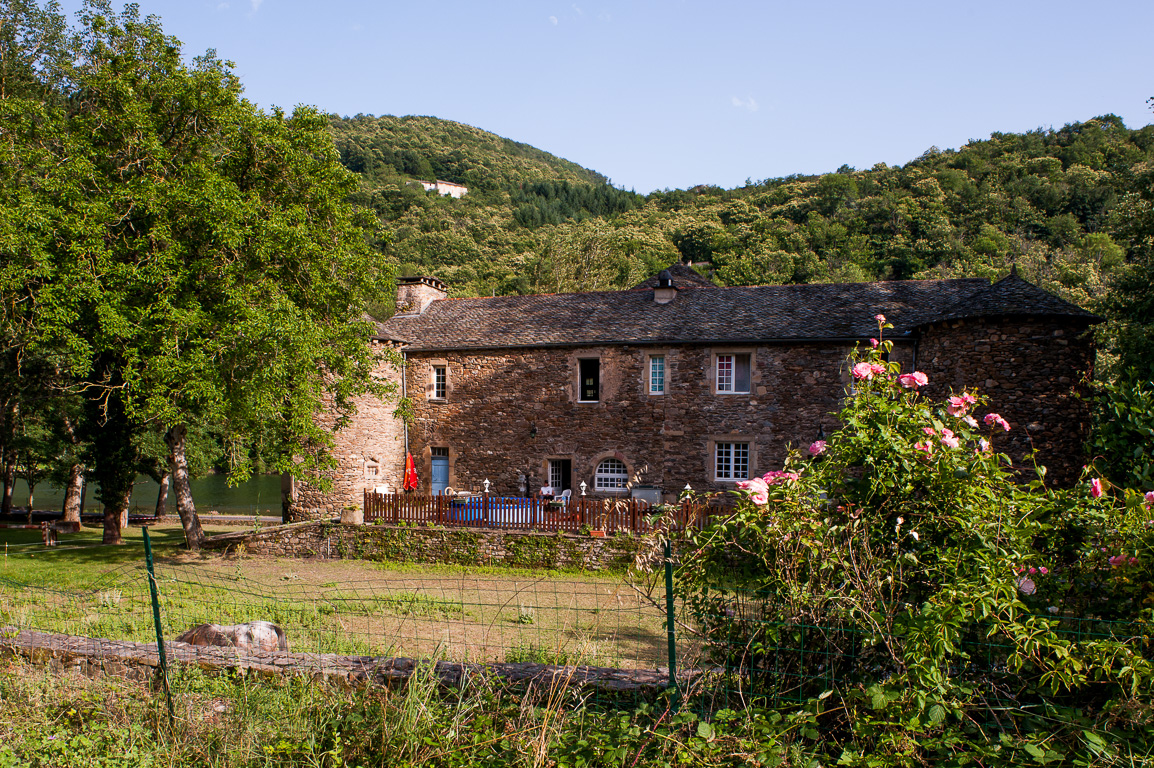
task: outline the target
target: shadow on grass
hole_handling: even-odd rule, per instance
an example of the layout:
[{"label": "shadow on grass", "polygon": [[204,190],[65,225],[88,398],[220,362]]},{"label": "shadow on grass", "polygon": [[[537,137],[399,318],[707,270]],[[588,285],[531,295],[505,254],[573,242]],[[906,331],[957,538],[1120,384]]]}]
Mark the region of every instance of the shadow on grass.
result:
[{"label": "shadow on grass", "polygon": [[[83,587],[93,582],[98,574],[122,568],[145,567],[142,526],[132,526],[122,531],[123,545],[102,545],[102,528],[95,526],[85,526],[77,534],[61,534],[56,547],[43,547],[40,531],[0,528],[0,547],[3,551],[0,577],[28,584],[52,585],[58,587]],[[148,526],[155,560],[165,562],[188,554],[184,542],[184,533],[179,522]],[[206,534],[211,535],[224,531],[206,528]]]}]

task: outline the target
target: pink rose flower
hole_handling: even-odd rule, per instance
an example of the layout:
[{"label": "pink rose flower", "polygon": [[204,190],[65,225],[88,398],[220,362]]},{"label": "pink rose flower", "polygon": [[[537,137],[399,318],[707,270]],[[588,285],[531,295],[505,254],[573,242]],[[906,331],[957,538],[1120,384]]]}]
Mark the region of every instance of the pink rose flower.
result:
[{"label": "pink rose flower", "polygon": [[1129,560],[1129,564],[1132,565],[1137,565],[1138,561],[1138,557],[1131,557]]},{"label": "pink rose flower", "polygon": [[922,451],[927,455],[923,458],[928,458],[932,455],[933,449],[932,444],[928,442],[919,442],[914,445],[915,450]]},{"label": "pink rose flower", "polygon": [[962,418],[963,422],[967,424],[970,428],[974,429],[978,427],[978,422],[971,416],[967,414]]},{"label": "pink rose flower", "polygon": [[1011,428],[1007,421],[997,413],[988,413],[983,420],[986,425],[989,426],[997,425],[1002,427],[1005,431],[1009,431]]},{"label": "pink rose flower", "polygon": [[1145,493],[1144,498],[1146,506],[1150,508],[1154,509],[1154,490],[1149,492]]},{"label": "pink rose flower", "polygon": [[949,448],[954,449],[958,448],[960,443],[958,439],[950,429],[943,429],[941,443]]},{"label": "pink rose flower", "polygon": [[869,340],[871,345],[871,347],[876,348],[880,345],[878,339],[874,338],[870,338]]},{"label": "pink rose flower", "polygon": [[928,379],[927,375],[921,372],[915,371],[915,372],[899,376],[898,381],[904,388],[911,389],[915,389],[928,383]]},{"label": "pink rose flower", "polygon": [[992,445],[987,439],[981,438],[978,443],[978,448],[976,452],[985,453],[992,453]]},{"label": "pink rose flower", "polygon": [[960,396],[952,396],[948,398],[947,413],[952,416],[957,417],[961,417],[965,415],[968,409],[968,405],[964,398]]},{"label": "pink rose flower", "polygon": [[964,392],[961,396],[962,400],[968,405],[971,405],[977,403],[977,398],[971,394]]},{"label": "pink rose flower", "polygon": [[1037,573],[1037,569],[1035,567],[1031,566],[1030,568],[1029,566],[1028,572],[1031,574],[1035,574]]},{"label": "pink rose flower", "polygon": [[769,471],[763,477],[764,483],[769,486],[783,484],[787,482],[794,482],[800,479],[799,474],[793,472],[779,471]]},{"label": "pink rose flower", "polygon": [[862,362],[855,365],[852,370],[852,374],[855,379],[862,380],[871,380],[875,373],[872,365],[867,362]]},{"label": "pink rose flower", "polygon": [[1099,478],[1093,478],[1090,482],[1090,491],[1093,498],[1099,498],[1103,495],[1103,491],[1101,481]]},{"label": "pink rose flower", "polygon": [[738,481],[735,486],[740,490],[749,492],[751,501],[755,504],[759,506],[765,505],[768,501],[768,486],[765,480],[761,478],[752,478],[754,479],[743,481]]},{"label": "pink rose flower", "polygon": [[818,456],[826,452],[827,446],[826,440],[818,440],[810,445],[808,451],[811,456]]},{"label": "pink rose flower", "polygon": [[1039,568],[1039,572],[1043,575],[1048,575],[1048,571],[1047,567],[1043,566]]},{"label": "pink rose flower", "polygon": [[882,314],[877,314],[874,319],[878,322],[881,323],[885,323],[886,321],[886,317]]},{"label": "pink rose flower", "polygon": [[923,427],[922,429],[923,433],[929,436],[936,436],[937,432],[931,427]]}]

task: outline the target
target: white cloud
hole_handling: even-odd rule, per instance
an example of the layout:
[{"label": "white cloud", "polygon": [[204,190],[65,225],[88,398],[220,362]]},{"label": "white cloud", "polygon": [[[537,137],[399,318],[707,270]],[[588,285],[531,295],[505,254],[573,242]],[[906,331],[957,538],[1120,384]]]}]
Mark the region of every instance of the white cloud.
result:
[{"label": "white cloud", "polygon": [[549,21],[556,27],[559,23],[559,19],[555,16],[549,16]]},{"label": "white cloud", "polygon": [[250,0],[251,2],[252,13],[256,14],[264,0]]},{"label": "white cloud", "polygon": [[220,2],[217,6],[217,11],[225,10],[229,9],[230,6],[228,2]]},{"label": "white cloud", "polygon": [[758,111],[758,105],[755,99],[751,95],[744,100],[734,95],[730,100],[735,108],[744,109],[750,112],[754,112]]},{"label": "white cloud", "polygon": [[578,5],[574,4],[572,6],[573,10],[577,13],[578,17],[583,15],[583,10]]}]

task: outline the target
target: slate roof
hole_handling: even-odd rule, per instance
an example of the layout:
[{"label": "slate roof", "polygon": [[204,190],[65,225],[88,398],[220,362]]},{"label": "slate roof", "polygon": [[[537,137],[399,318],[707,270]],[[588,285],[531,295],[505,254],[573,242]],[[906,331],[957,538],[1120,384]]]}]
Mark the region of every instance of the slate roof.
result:
[{"label": "slate roof", "polygon": [[[667,269],[673,280],[673,286],[679,289],[690,287],[717,287],[709,278],[698,273],[685,264],[679,262],[670,265]],[[659,273],[633,287],[633,290],[640,289],[651,289],[658,286]]]},{"label": "slate roof", "polygon": [[667,304],[655,304],[652,289],[543,295],[445,299],[432,302],[421,315],[397,315],[378,326],[380,337],[409,343],[413,351],[513,348],[618,344],[742,344],[775,341],[854,340],[877,336],[876,314],[882,313],[895,328],[887,333],[893,338],[911,335],[921,325],[958,318],[997,315],[1042,315],[1080,317],[1094,323],[1097,317],[1044,291],[1013,274],[993,285],[983,278],[838,284],[730,287],[685,287]]},{"label": "slate roof", "polygon": [[988,285],[974,294],[943,310],[933,321],[939,321],[988,316],[1020,316],[1024,315],[1081,317],[1091,322],[1100,322],[1101,318],[1038,287],[1018,276],[1015,266],[1007,277]]}]

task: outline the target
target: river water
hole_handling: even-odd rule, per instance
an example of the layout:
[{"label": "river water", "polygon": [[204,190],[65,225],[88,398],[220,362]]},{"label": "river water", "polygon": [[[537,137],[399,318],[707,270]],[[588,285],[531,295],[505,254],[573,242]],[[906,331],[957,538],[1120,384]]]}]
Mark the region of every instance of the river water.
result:
[{"label": "river water", "polygon": [[[225,475],[212,475],[190,481],[197,512],[217,511],[223,514],[281,516],[280,475],[259,475],[233,488],[228,488]],[[139,476],[134,486],[130,510],[134,514],[152,514],[157,500],[158,484],[146,476]],[[62,510],[64,497],[63,490],[44,483],[35,487],[34,507],[38,510]],[[27,486],[19,479],[13,489],[13,508],[25,508],[28,500]],[[101,507],[96,497],[97,488],[94,484],[89,486],[85,499],[85,510],[89,512],[99,511]],[[168,497],[168,514],[176,514],[174,490],[170,487]]]}]

